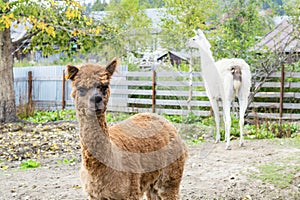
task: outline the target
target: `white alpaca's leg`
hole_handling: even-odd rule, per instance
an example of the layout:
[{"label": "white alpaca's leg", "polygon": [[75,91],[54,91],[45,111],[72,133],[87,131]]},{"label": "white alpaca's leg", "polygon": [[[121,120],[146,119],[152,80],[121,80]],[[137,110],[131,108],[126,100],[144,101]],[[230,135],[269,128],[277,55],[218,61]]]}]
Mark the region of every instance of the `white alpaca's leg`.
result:
[{"label": "white alpaca's leg", "polygon": [[244,118],[245,113],[248,102],[247,97],[246,99],[240,98],[239,100],[240,110],[240,114],[239,112],[240,116],[239,122],[240,130],[240,146],[242,147],[244,144],[243,134]]},{"label": "white alpaca's leg", "polygon": [[231,149],[230,144],[230,134],[231,122],[230,111],[231,101],[227,100],[224,100],[223,103],[223,114],[225,126],[225,135],[226,145],[226,149]]},{"label": "white alpaca's leg", "polygon": [[214,117],[216,126],[216,138],[215,142],[217,143],[220,142],[220,117],[219,112],[218,101],[215,99],[214,99],[210,101],[211,103],[212,108],[214,113]]}]

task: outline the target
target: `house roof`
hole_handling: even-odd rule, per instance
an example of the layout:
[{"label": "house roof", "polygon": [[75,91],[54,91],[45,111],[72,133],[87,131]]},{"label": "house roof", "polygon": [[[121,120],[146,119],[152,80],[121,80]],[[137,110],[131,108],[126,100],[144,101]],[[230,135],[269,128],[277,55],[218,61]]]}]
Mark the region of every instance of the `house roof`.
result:
[{"label": "house roof", "polygon": [[169,54],[169,53],[174,55],[183,60],[188,61],[189,59],[188,60],[188,55],[182,52],[168,51],[166,52],[164,52],[157,57],[157,61],[158,60],[165,56]]},{"label": "house roof", "polygon": [[289,19],[285,18],[271,31],[265,35],[259,43],[255,45],[254,50],[259,51],[263,51],[267,50],[274,51],[283,51],[287,53],[294,52],[300,52],[300,50],[299,27],[294,27],[292,23],[290,23]]}]

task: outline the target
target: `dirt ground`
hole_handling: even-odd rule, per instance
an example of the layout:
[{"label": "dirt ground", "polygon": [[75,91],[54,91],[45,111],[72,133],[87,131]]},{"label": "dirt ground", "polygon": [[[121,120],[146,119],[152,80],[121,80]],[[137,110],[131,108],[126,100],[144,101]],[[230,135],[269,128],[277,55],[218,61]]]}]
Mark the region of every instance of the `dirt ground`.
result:
[{"label": "dirt ground", "polygon": [[[256,199],[300,199],[300,155],[299,142],[289,139],[281,140],[252,140],[246,141],[245,147],[239,148],[237,141],[233,141],[232,146],[232,150],[224,150],[225,144],[223,143],[216,144],[209,142],[189,146],[189,158],[186,164],[185,171],[181,187],[181,199],[186,200],[209,199],[241,199],[245,200]],[[80,159],[79,150],[75,162],[69,163],[59,163],[56,159],[50,158],[44,159],[40,159],[41,167],[33,169],[22,170],[17,168],[13,168],[3,171],[0,170],[0,200],[43,200],[83,200],[88,198],[83,191],[79,177]],[[260,167],[265,165],[287,166],[280,171],[282,177],[291,173],[292,177],[285,186],[270,182],[266,179],[258,178],[261,174]]]}]

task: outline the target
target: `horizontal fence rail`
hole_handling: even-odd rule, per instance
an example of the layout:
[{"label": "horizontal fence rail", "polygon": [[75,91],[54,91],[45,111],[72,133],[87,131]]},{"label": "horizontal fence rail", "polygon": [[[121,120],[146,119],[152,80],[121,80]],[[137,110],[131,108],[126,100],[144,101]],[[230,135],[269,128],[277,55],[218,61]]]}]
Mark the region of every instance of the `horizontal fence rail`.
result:
[{"label": "horizontal fence rail", "polygon": [[[192,72],[192,74],[187,72],[155,72],[155,76],[152,71],[148,72],[128,72],[125,65],[113,77],[111,81],[111,93],[112,93],[108,107],[108,111],[129,112],[155,112],[161,114],[163,113],[173,115],[186,115],[191,112],[195,115],[200,116],[211,116],[210,104],[202,81],[200,72]],[[17,105],[28,103],[29,98],[37,109],[57,109],[74,107],[74,103],[70,96],[71,90],[71,86],[70,81],[65,81],[63,77],[63,66],[53,66],[49,67],[41,67],[19,68],[14,68],[15,86]],[[300,72],[285,72],[284,91],[280,93],[281,81],[281,73],[276,72],[271,75],[269,80],[263,84],[259,92],[255,94],[254,100],[250,105],[247,112],[249,117],[266,118],[271,119],[300,120]],[[29,70],[33,73],[29,83],[28,75]],[[236,100],[232,105],[237,108],[238,104]],[[29,84],[31,84],[31,91],[29,91]],[[280,101],[282,95],[283,102]]]}]

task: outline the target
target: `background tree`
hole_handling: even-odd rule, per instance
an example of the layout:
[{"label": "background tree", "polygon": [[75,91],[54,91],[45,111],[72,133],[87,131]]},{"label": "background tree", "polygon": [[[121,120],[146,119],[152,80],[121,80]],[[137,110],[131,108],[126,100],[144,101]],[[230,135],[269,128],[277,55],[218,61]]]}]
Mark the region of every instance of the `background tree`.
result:
[{"label": "background tree", "polygon": [[203,30],[207,30],[214,26],[213,24],[216,14],[219,10],[218,6],[214,0],[191,0],[187,1],[183,0],[165,0],[166,15],[163,20],[162,41],[162,46],[171,49],[180,51],[185,48],[185,43],[187,40],[187,38],[193,34],[193,29],[199,28]]},{"label": "background tree", "polygon": [[160,8],[164,6],[164,0],[139,0],[139,4],[141,7],[150,8]]},{"label": "background tree", "polygon": [[142,50],[151,45],[151,21],[146,15],[143,10],[145,8],[140,6],[138,0],[122,0],[119,4],[111,1],[106,10],[108,14],[102,21],[106,24],[110,24],[114,29],[118,31],[117,34],[108,41],[99,45],[98,48],[94,48],[97,52],[101,51],[103,57],[111,57],[108,55],[117,55],[121,57],[127,56],[128,52],[133,52],[138,49]]},{"label": "background tree", "polygon": [[108,4],[105,0],[96,0],[94,4],[92,6],[92,11],[104,11]]},{"label": "background tree", "polygon": [[274,9],[270,9],[271,12],[264,12],[267,14],[261,14],[262,9],[263,5],[267,3],[272,6],[273,5],[271,1],[252,0],[246,1],[234,0],[224,4],[222,11],[223,14],[220,19],[217,28],[211,32],[212,41],[216,58],[235,57],[239,57],[244,59],[247,61],[251,60],[250,56],[254,54],[251,51],[251,49],[256,43],[258,38],[264,36],[268,32],[274,27],[274,23],[271,21],[272,19]]},{"label": "background tree", "polygon": [[[5,0],[0,2],[0,122],[7,122],[17,120],[13,76],[13,57],[14,47],[19,45],[25,41],[29,42],[27,49],[36,50],[41,50],[45,56],[56,52],[63,51],[69,52],[72,45],[71,39],[76,40],[77,45],[80,45],[81,49],[85,50],[98,40],[103,41],[108,29],[103,25],[94,26],[93,20],[84,15],[84,8],[76,1],[71,0],[59,1],[50,0],[38,1],[31,1],[25,0],[11,1]],[[22,25],[27,32],[22,38],[12,41],[10,29],[13,25],[14,29]]]}]

